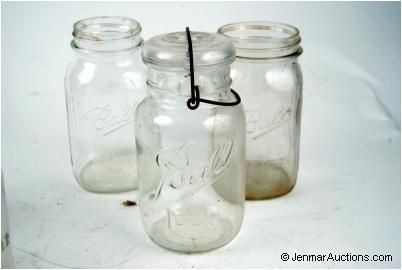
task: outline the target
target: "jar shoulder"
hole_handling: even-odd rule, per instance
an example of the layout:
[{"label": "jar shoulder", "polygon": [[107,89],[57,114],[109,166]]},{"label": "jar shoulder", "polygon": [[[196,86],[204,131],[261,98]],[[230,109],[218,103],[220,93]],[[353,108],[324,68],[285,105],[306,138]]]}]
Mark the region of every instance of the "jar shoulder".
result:
[{"label": "jar shoulder", "polygon": [[145,89],[146,85],[146,69],[143,63],[137,59],[131,59],[125,58],[114,61],[107,61],[107,62],[95,59],[87,58],[78,58],[76,57],[71,59],[66,68],[65,75],[65,84],[66,90],[75,91],[73,90],[103,89],[109,88],[117,89],[132,88]]},{"label": "jar shoulder", "polygon": [[66,76],[76,76],[83,72],[89,72],[95,74],[100,74],[113,71],[115,74],[119,74],[124,75],[125,72],[133,72],[146,75],[146,68],[144,64],[140,61],[133,59],[129,59],[120,61],[112,62],[104,62],[92,60],[78,59],[73,59],[68,62],[65,72]]},{"label": "jar shoulder", "polygon": [[287,97],[291,97],[296,94],[302,91],[302,77],[301,68],[296,58],[287,60],[277,61],[265,61],[261,60],[257,61],[242,61],[236,60],[231,68],[232,85],[233,89],[239,92],[242,97],[247,101],[247,99],[259,100],[272,99],[272,95],[282,99]]},{"label": "jar shoulder", "polygon": [[254,80],[256,81],[279,80],[286,76],[287,80],[288,79],[298,80],[301,75],[301,67],[299,63],[297,58],[286,58],[279,60],[241,60],[237,59],[231,66],[231,78],[236,81],[243,80],[248,80],[246,81]]},{"label": "jar shoulder", "polygon": [[235,106],[215,106],[205,105],[201,103],[200,107],[195,110],[191,110],[187,108],[186,103],[182,102],[178,102],[174,104],[157,101],[152,96],[146,96],[137,107],[136,116],[138,123],[146,123],[157,126],[170,127],[178,126],[189,129],[196,126],[208,129],[212,125],[220,125],[225,128],[232,129],[235,127],[240,126],[240,128],[245,125],[245,113],[242,103]]}]

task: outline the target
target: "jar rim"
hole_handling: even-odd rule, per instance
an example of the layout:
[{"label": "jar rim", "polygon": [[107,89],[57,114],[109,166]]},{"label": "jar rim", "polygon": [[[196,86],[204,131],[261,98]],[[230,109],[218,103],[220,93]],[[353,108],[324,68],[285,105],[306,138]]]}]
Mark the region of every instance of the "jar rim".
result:
[{"label": "jar rim", "polygon": [[[72,34],[74,38],[84,39],[94,41],[109,41],[121,39],[128,38],[132,37],[138,34],[142,31],[141,26],[139,22],[131,18],[120,16],[98,16],[94,17],[91,17],[80,20],[74,23],[73,28],[73,32]],[[91,27],[94,29],[100,28],[103,26],[113,27],[122,30],[114,32],[117,36],[105,36],[101,37],[95,35],[91,32],[84,31]]]},{"label": "jar rim", "polygon": [[142,39],[140,34],[142,30],[139,22],[131,18],[118,16],[100,16],[96,17],[91,17],[77,21],[73,26],[73,39],[70,46],[76,51],[87,54],[90,53],[113,53],[130,51],[142,45]]},{"label": "jar rim", "polygon": [[265,21],[246,21],[227,24],[219,28],[217,32],[222,35],[230,39],[234,44],[236,48],[236,56],[248,58],[275,58],[293,55],[301,55],[302,49],[300,45],[301,41],[300,33],[299,29],[291,25],[279,22]]}]

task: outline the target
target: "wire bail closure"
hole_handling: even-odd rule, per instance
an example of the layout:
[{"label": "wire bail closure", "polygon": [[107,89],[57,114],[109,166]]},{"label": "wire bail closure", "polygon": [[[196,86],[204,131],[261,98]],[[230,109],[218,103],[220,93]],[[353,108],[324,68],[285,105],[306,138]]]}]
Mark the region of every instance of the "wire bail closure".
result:
[{"label": "wire bail closure", "polygon": [[191,98],[189,98],[187,102],[187,106],[190,110],[194,110],[198,108],[201,102],[215,105],[228,106],[233,106],[237,105],[241,103],[241,99],[238,93],[231,89],[231,91],[237,100],[233,102],[222,102],[204,99],[200,97],[199,85],[195,85],[194,73],[193,50],[192,45],[191,34],[189,28],[190,27],[186,27],[186,31],[188,43],[188,51],[190,63],[190,68],[191,90]]}]

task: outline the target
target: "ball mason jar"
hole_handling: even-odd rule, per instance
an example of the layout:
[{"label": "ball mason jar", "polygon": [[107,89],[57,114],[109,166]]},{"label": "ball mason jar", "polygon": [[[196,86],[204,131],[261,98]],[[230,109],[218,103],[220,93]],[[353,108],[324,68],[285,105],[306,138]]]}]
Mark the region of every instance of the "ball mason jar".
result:
[{"label": "ball mason jar", "polygon": [[[141,218],[146,232],[153,241],[165,248],[186,253],[206,251],[224,245],[233,239],[240,229],[244,213],[245,189],[245,117],[242,105],[224,106],[201,103],[197,109],[191,111],[187,106],[191,91],[188,48],[186,32],[178,32],[155,36],[146,42],[142,53],[144,62],[148,67],[147,79],[148,95],[137,108],[135,125],[136,129],[137,158],[140,183],[139,189]],[[223,102],[231,102],[235,100],[231,92],[230,64],[235,58],[235,49],[229,40],[219,35],[200,32],[192,32],[191,37],[194,54],[194,74],[195,84],[199,86],[201,98]]]},{"label": "ball mason jar", "polygon": [[231,74],[233,81],[233,87],[241,94],[246,114],[246,142],[247,146],[246,155],[246,199],[265,199],[279,196],[290,192],[295,185],[298,171],[301,111],[302,101],[302,75],[298,60],[298,56],[303,52],[300,44],[301,40],[298,29],[286,24],[271,22],[241,22],[225,25],[218,29],[219,33],[231,39],[236,48],[236,61],[232,64]]},{"label": "ball mason jar", "polygon": [[146,80],[145,69],[141,59],[141,49],[143,42],[140,34],[142,29],[137,21],[128,18],[118,17],[95,17],[82,20],[74,24],[72,46],[75,52],[74,58],[70,62],[66,70],[65,87],[71,158],[73,173],[80,186],[86,190],[93,192],[104,193],[121,192],[133,189],[138,186],[135,156],[134,122],[136,105],[145,97]]}]

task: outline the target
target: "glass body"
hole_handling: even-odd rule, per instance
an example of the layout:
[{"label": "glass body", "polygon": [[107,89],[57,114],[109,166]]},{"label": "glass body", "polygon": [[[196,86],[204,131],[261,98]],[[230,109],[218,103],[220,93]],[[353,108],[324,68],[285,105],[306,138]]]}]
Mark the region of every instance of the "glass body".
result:
[{"label": "glass body", "polygon": [[278,23],[264,22],[246,22],[224,26],[217,31],[231,38],[236,47],[236,60],[232,65],[231,74],[233,81],[233,88],[241,94],[246,113],[246,143],[247,147],[246,160],[246,199],[263,199],[275,197],[285,194],[291,191],[295,185],[297,177],[299,157],[300,127],[302,99],[302,76],[300,67],[298,63],[298,57],[301,53],[299,31],[294,27]]},{"label": "glass body", "polygon": [[83,20],[76,23],[74,27],[72,47],[75,51],[74,57],[70,62],[67,68],[65,80],[65,90],[70,144],[71,160],[74,176],[81,187],[92,192],[120,192],[133,189],[138,186],[135,155],[134,125],[135,111],[136,107],[145,96],[146,81],[145,76],[145,67],[141,60],[141,50],[142,40],[140,36],[141,29],[139,24],[135,21],[127,18],[115,17],[98,17]]},{"label": "glass body", "polygon": [[10,238],[9,225],[7,211],[6,199],[4,185],[3,172],[1,172],[1,268],[4,269],[9,269],[14,268],[14,262],[12,252],[12,248]]},{"label": "glass body", "polygon": [[[136,138],[140,184],[140,210],[144,228],[152,240],[163,247],[180,252],[198,252],[213,249],[223,245],[233,239],[240,229],[244,213],[245,187],[245,119],[242,105],[224,107],[201,103],[197,110],[189,110],[186,104],[190,96],[190,80],[188,68],[172,68],[153,65],[149,65],[148,74],[149,93],[136,110]],[[195,68],[195,82],[199,87],[201,97],[221,101],[235,101],[229,89],[231,82],[229,64]]]}]

